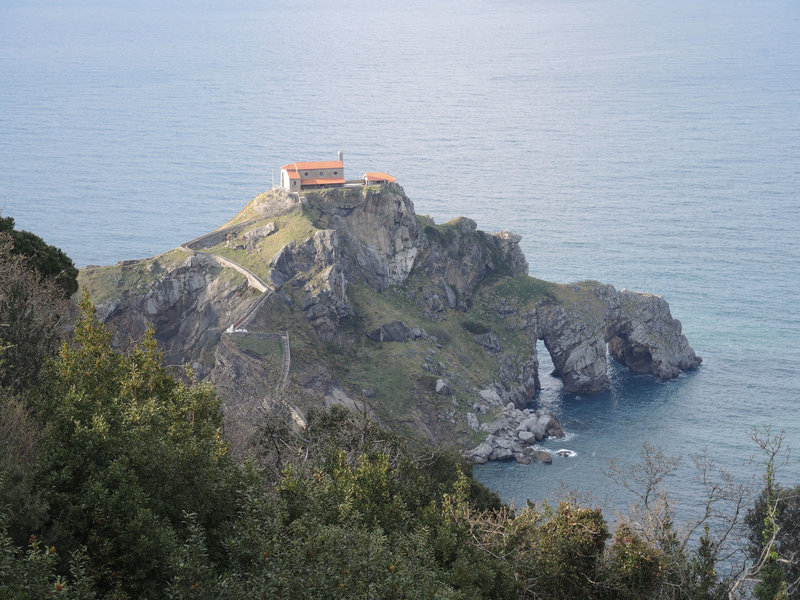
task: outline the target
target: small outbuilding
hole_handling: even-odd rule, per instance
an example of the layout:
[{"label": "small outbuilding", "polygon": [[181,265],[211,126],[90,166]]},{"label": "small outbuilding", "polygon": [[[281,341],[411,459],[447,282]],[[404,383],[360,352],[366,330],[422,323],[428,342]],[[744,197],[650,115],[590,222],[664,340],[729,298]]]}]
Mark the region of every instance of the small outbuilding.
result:
[{"label": "small outbuilding", "polygon": [[386,173],[380,172],[370,172],[363,175],[365,185],[387,184],[396,182],[396,178]]}]

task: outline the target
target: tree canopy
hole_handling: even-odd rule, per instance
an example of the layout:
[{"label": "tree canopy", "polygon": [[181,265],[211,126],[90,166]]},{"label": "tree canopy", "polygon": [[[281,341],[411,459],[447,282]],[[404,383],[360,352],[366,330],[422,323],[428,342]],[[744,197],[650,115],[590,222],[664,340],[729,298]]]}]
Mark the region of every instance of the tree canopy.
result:
[{"label": "tree canopy", "polygon": [[48,244],[40,237],[28,231],[14,229],[15,222],[13,218],[0,216],[0,234],[5,233],[9,235],[13,243],[12,253],[26,257],[33,269],[43,277],[51,279],[56,283],[65,298],[71,297],[78,289],[77,277],[78,271],[73,262],[61,249]]},{"label": "tree canopy", "polygon": [[0,386],[6,386],[16,393],[36,383],[46,359],[55,355],[66,331],[73,308],[63,296],[62,290],[51,280],[42,277],[22,255],[15,253],[11,236],[6,233],[0,233],[0,347],[4,351],[0,363]]}]

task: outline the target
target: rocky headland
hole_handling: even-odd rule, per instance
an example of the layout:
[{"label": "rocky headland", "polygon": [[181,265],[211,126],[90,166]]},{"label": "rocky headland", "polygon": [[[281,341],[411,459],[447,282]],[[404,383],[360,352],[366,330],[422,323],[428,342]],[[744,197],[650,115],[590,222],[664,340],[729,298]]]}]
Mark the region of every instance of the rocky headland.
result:
[{"label": "rocky headland", "polygon": [[517,235],[507,232],[488,234],[477,229],[475,221],[462,217],[441,225],[414,212],[413,204],[398,184],[380,186],[320,190],[291,195],[277,189],[258,196],[226,226],[154,258],[83,269],[80,278],[123,348],[151,323],[169,364],[190,365],[198,378],[213,383],[223,400],[227,429],[240,441],[254,433],[264,410],[285,410],[301,428],[305,412],[315,406],[339,404],[367,412],[384,425],[418,439],[459,444],[474,461],[511,459],[547,461],[533,444],[562,430],[554,416],[530,408],[540,384],[537,341],[542,339],[567,393],[590,393],[609,389],[608,356],[633,370],[665,381],[701,363],[662,298],[590,281],[562,285],[531,278]]}]

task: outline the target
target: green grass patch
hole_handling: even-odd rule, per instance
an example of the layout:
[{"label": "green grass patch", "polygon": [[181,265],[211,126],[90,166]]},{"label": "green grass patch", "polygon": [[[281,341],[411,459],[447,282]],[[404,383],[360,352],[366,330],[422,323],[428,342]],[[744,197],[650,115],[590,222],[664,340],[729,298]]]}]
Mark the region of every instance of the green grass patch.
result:
[{"label": "green grass patch", "polygon": [[409,348],[410,343],[386,343],[380,344],[368,341],[356,355],[347,359],[350,367],[345,375],[347,382],[358,389],[371,388],[375,395],[374,404],[376,409],[385,416],[395,419],[402,418],[415,405],[418,394],[427,390],[425,381],[420,381],[419,377],[425,374],[421,367],[424,360],[422,348]]},{"label": "green grass patch", "polygon": [[437,339],[438,343],[444,346],[448,345],[452,341],[453,337],[448,330],[449,328],[442,327],[438,325],[432,325],[427,328],[428,333],[433,336]]},{"label": "green grass patch", "polygon": [[[444,364],[460,397],[469,397],[472,387],[482,385],[486,377],[493,378],[499,370],[496,360],[475,342],[469,327],[482,331],[491,329],[484,324],[477,327],[463,324],[471,320],[464,313],[453,311],[448,313],[447,320],[432,322],[427,320],[419,306],[407,296],[408,287],[423,286],[428,282],[418,276],[404,286],[390,289],[380,293],[364,284],[352,285],[348,288],[348,296],[355,308],[356,316],[352,318],[350,326],[359,336],[359,350],[351,361],[351,373],[360,372],[365,379],[378,378],[368,383],[376,390],[384,388],[383,397],[390,395],[389,385],[417,396],[432,392],[436,377],[422,370],[425,353],[432,350],[434,362]],[[392,320],[402,320],[410,327],[421,327],[430,336],[435,336],[441,347],[437,347],[431,338],[403,343],[376,343],[364,337],[366,332]],[[416,353],[412,361],[403,349],[413,349]],[[501,339],[511,335],[504,328],[500,328]],[[364,381],[358,385],[368,385]]]},{"label": "green grass patch", "polygon": [[588,280],[567,284],[559,284],[554,287],[554,294],[556,301],[572,313],[574,319],[584,319],[588,322],[601,321],[607,308],[606,304],[594,293],[595,289],[602,284],[595,281]]},{"label": "green grass patch", "polygon": [[429,224],[424,226],[423,230],[425,234],[432,243],[437,243],[444,247],[450,246],[455,240],[457,233],[454,226],[446,224],[442,225]]},{"label": "green grass patch", "polygon": [[265,375],[262,380],[268,387],[277,386],[280,382],[283,370],[283,351],[280,339],[263,339],[237,336],[232,338],[236,346],[244,352],[261,361]]},{"label": "green grass patch", "polygon": [[244,350],[249,350],[264,356],[279,356],[282,361],[283,355],[283,350],[280,338],[266,339],[251,337],[236,336],[232,338],[238,347]]},{"label": "green grass patch", "polygon": [[134,261],[124,261],[111,266],[101,267],[88,267],[80,270],[78,277],[79,285],[89,291],[92,301],[97,305],[120,297],[126,293],[132,293],[143,292],[164,274],[178,266],[189,257],[191,253],[176,249],[155,257]]},{"label": "green grass patch", "polygon": [[549,282],[531,277],[527,275],[520,275],[515,277],[503,277],[490,284],[490,290],[493,295],[499,299],[512,297],[517,299],[520,305],[528,305],[532,303],[547,302],[553,302],[556,298],[555,293],[557,285]]},{"label": "green grass patch", "polygon": [[[307,215],[300,211],[296,211],[287,215],[273,218],[265,218],[249,225],[243,230],[232,236],[224,242],[209,248],[206,251],[226,258],[250,270],[263,280],[267,280],[271,271],[269,261],[285,246],[291,242],[300,243],[312,236],[318,231]],[[260,238],[257,242],[248,241],[244,236],[248,232],[265,225],[270,222],[274,222],[277,230],[268,236]]]},{"label": "green grass patch", "polygon": [[428,215],[424,215],[416,214],[415,217],[419,228],[423,229],[426,227],[431,226],[431,227],[435,226],[435,222],[433,218]]},{"label": "green grass patch", "polygon": [[435,387],[437,379],[438,378],[427,373],[423,373],[417,377],[417,381],[421,389],[432,392],[435,391]]},{"label": "green grass patch", "polygon": [[347,295],[355,310],[358,322],[364,331],[369,331],[391,321],[402,320],[410,327],[418,326],[424,319],[422,312],[416,304],[408,298],[403,287],[392,287],[384,291],[380,292],[364,283],[348,284]]},{"label": "green grass patch", "polygon": [[222,268],[222,269],[216,280],[228,286],[233,285],[238,285],[246,280],[245,276],[238,271],[232,268]]},{"label": "green grass patch", "polygon": [[269,311],[269,322],[267,326],[271,331],[286,331],[290,334],[293,359],[298,358],[294,356],[295,341],[308,344],[309,348],[316,348],[319,344],[312,326],[299,309],[299,305],[304,293],[302,289],[298,290],[285,285],[282,291],[291,294],[292,304],[290,305],[282,301],[277,297],[272,298],[266,303]]},{"label": "green grass patch", "polygon": [[485,325],[481,323],[475,321],[469,320],[465,320],[461,322],[462,328],[471,333],[476,335],[489,333],[490,329]]}]

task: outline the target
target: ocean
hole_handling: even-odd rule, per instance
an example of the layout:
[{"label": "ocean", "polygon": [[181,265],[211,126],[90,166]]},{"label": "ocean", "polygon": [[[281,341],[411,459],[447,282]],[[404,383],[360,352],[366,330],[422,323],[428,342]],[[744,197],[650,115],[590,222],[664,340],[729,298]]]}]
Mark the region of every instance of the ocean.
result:
[{"label": "ocean", "polygon": [[[690,515],[703,495],[689,456],[704,449],[719,466],[745,479],[760,473],[749,461],[757,449],[747,434],[759,424],[785,430],[785,442],[800,448],[800,320],[796,301],[800,275],[800,4],[792,0],[674,0],[504,0],[337,2],[310,1],[295,5],[265,1],[111,0],[10,0],[0,3],[0,211],[67,252],[81,266],[155,255],[217,227],[278,180],[280,165],[293,161],[333,159],[342,147],[348,177],[381,170],[396,175],[419,212],[442,222],[466,214],[487,231],[509,229],[520,234],[533,277],[562,282],[592,279],[664,296],[704,364],[668,383],[612,368],[612,390],[592,396],[567,395],[548,373],[546,350],[540,344],[544,388],[534,403],[558,414],[569,436],[544,446],[574,450],[574,458],[555,457],[552,465],[492,464],[476,468],[476,476],[516,504],[558,496],[566,488],[593,498],[611,512],[623,509],[632,497],[602,474],[610,461],[635,462],[644,441],[685,459],[666,484],[680,514]],[[793,458],[777,475],[784,484],[800,484],[800,463]]]}]

